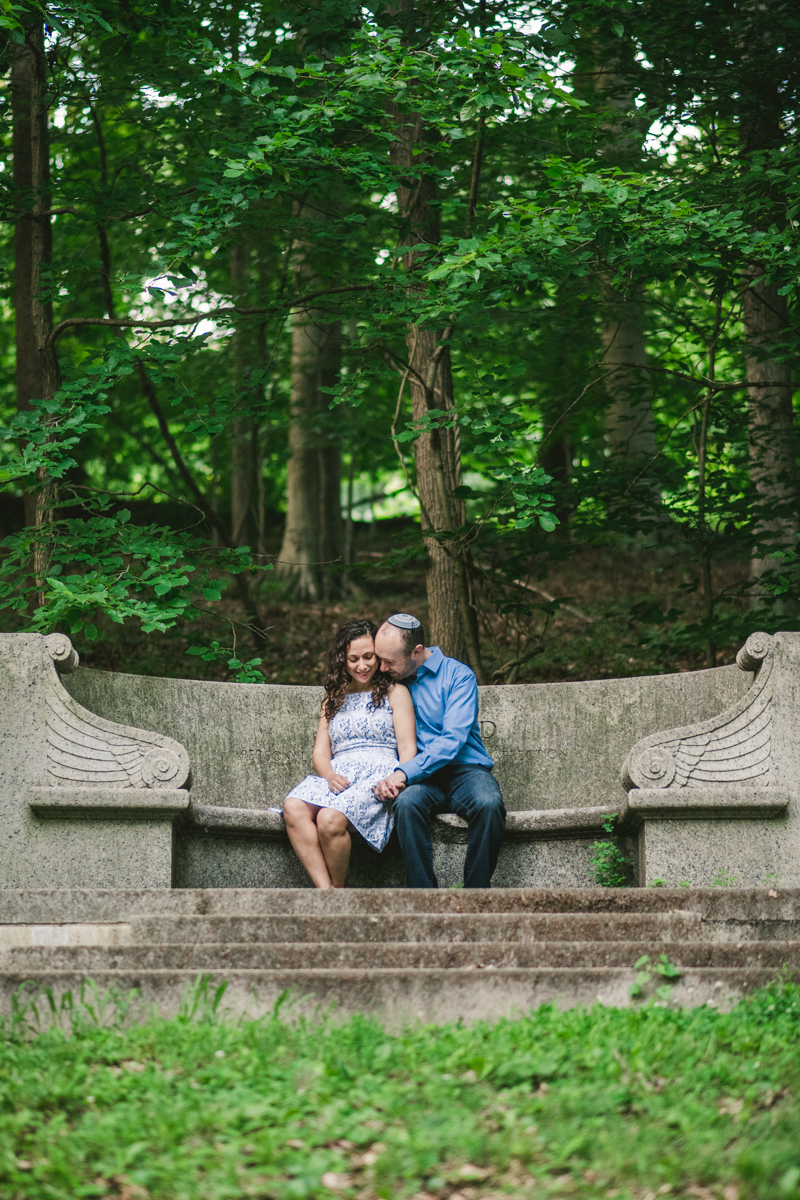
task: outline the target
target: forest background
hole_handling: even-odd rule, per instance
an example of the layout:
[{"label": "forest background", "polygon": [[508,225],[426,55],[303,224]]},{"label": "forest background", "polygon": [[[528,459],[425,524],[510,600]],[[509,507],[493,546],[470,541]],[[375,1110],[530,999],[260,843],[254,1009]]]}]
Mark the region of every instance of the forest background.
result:
[{"label": "forest background", "polygon": [[586,678],[688,669],[727,661],[752,629],[798,628],[800,523],[791,373],[798,356],[800,9],[788,1],[657,4],[647,0],[305,2],[242,4],[141,0],[43,5],[0,0],[3,254],[8,268],[0,313],[0,629],[68,632],[88,665],[162,675],[317,683],[331,630],[347,616],[410,609],[424,619],[429,641],[471,664],[484,683]]}]

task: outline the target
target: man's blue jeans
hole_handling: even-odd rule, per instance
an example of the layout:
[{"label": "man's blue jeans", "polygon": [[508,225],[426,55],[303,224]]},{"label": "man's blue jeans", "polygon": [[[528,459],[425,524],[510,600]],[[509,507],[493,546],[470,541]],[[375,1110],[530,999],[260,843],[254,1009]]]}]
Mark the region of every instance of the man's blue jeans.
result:
[{"label": "man's blue jeans", "polygon": [[405,862],[406,884],[408,888],[438,888],[438,882],[434,873],[430,821],[434,814],[452,812],[468,821],[468,844],[464,873],[464,886],[468,888],[489,888],[504,834],[506,814],[500,789],[489,768],[476,765],[450,764],[419,783],[407,785],[394,802],[393,809],[399,839]]}]

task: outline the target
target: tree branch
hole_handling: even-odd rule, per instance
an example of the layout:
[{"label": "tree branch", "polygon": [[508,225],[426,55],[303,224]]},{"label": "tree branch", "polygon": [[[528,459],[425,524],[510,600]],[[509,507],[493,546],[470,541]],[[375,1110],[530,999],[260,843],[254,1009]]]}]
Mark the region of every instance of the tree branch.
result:
[{"label": "tree branch", "polygon": [[375,289],[376,285],[370,284],[322,290],[287,302],[286,305],[276,305],[264,307],[223,306],[204,313],[198,313],[170,319],[150,320],[126,318],[112,319],[96,317],[76,318],[67,318],[57,325],[48,339],[50,345],[68,328],[76,327],[101,326],[120,329],[125,328],[162,328],[196,324],[201,321],[219,316],[232,315],[241,316],[267,314],[280,311],[284,308],[290,311],[320,297]]}]

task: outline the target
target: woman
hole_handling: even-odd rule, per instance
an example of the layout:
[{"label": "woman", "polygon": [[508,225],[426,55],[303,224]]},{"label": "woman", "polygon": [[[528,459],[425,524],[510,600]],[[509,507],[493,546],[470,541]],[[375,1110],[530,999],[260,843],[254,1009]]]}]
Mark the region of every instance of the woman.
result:
[{"label": "woman", "polygon": [[416,753],[416,731],[413,704],[408,689],[379,672],[373,639],[378,628],[368,619],[351,621],[338,630],[333,639],[321,715],[311,762],[317,774],[305,778],[288,796],[283,809],[287,832],[296,853],[316,888],[344,888],[351,854],[351,832],[356,829],[373,849],[383,851],[394,825],[389,805],[375,798],[373,787]]}]

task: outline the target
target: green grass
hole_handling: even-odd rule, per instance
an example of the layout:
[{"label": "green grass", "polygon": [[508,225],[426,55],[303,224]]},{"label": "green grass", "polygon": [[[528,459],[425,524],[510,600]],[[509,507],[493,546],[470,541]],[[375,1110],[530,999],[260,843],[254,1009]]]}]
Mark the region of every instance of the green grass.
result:
[{"label": "green grass", "polygon": [[114,1196],[121,1200],[237,1200],[241,1198],[384,1197],[610,1197],[643,1199],[660,1195],[774,1200],[800,1194],[800,1116],[798,1082],[800,987],[780,983],[726,1013],[648,1006],[627,1010],[540,1010],[528,1017],[494,1024],[420,1026],[392,1035],[367,1018],[292,1023],[279,1014],[257,1021],[229,1020],[198,994],[181,1017],[127,1025],[123,1004],[101,1020],[77,1003],[60,1027],[32,1031],[22,1009],[6,1024],[0,1046],[0,1195],[5,1200]]}]

